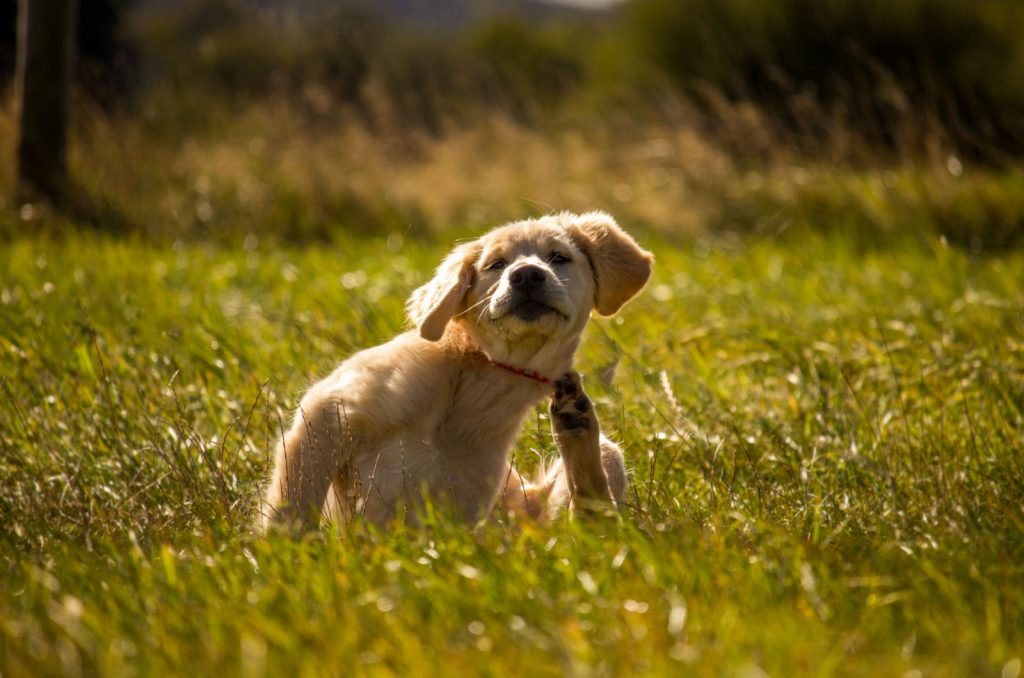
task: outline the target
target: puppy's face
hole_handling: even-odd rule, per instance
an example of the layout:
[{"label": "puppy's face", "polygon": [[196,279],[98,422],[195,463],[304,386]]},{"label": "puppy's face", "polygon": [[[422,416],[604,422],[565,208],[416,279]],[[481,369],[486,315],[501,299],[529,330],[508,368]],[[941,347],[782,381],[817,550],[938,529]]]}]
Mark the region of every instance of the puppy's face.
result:
[{"label": "puppy's face", "polygon": [[459,246],[445,260],[434,279],[414,292],[408,304],[408,313],[423,337],[434,342],[442,338],[450,322],[463,328],[490,358],[535,367],[551,366],[570,358],[592,308],[605,315],[613,313],[642,288],[650,274],[652,258],[607,215],[595,212],[582,215],[562,214],[512,224],[493,230],[479,239]]},{"label": "puppy's face", "polygon": [[562,334],[576,332],[584,324],[592,306],[594,282],[589,261],[564,230],[552,224],[540,221],[523,224],[514,224],[493,231],[479,240],[479,255],[473,264],[474,278],[466,297],[465,309],[456,316],[471,327],[474,335],[481,337],[498,336],[511,340],[526,336],[555,338]]}]

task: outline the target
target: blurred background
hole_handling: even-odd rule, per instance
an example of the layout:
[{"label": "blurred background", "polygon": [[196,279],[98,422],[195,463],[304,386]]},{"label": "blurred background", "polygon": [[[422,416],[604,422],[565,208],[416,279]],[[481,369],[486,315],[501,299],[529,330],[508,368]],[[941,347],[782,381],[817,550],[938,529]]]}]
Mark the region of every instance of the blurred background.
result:
[{"label": "blurred background", "polygon": [[[658,0],[544,2],[539,0],[78,0],[69,125],[68,171],[77,207],[69,221],[164,240],[206,238],[233,243],[251,237],[300,243],[340,240],[353,232],[413,234],[474,231],[511,219],[564,209],[606,209],[631,229],[648,229],[670,238],[798,233],[805,229],[840,229],[867,243],[937,235],[974,250],[1013,247],[1024,232],[1024,4],[1016,0]],[[61,212],[14,199],[16,0],[0,2],[0,149],[0,230],[11,233],[62,220]]]}]

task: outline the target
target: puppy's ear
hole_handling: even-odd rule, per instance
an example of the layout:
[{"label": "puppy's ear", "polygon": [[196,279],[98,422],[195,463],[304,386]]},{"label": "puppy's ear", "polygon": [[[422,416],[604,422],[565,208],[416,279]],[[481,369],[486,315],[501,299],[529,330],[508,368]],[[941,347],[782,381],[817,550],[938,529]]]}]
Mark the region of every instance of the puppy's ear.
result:
[{"label": "puppy's ear", "polygon": [[448,323],[460,309],[473,282],[474,270],[473,265],[479,253],[479,245],[475,241],[461,245],[448,255],[439,267],[433,279],[414,291],[407,302],[406,309],[411,322],[418,328],[421,337],[430,341],[437,341],[442,337]]},{"label": "puppy's ear", "polygon": [[567,232],[579,248],[586,254],[593,268],[596,283],[595,308],[600,315],[611,315],[642,289],[650,277],[654,256],[640,247],[635,241],[617,225],[612,217],[602,212],[590,212],[582,215],[564,215]]}]

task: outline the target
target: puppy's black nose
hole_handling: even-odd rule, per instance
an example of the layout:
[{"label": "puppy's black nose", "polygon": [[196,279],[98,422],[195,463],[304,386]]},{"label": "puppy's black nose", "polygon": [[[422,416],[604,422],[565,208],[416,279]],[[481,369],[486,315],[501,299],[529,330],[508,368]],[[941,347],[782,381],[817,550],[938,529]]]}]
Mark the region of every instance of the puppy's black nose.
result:
[{"label": "puppy's black nose", "polygon": [[512,271],[509,275],[509,281],[513,289],[525,292],[532,290],[541,286],[546,280],[546,274],[543,269],[535,265],[525,264]]}]

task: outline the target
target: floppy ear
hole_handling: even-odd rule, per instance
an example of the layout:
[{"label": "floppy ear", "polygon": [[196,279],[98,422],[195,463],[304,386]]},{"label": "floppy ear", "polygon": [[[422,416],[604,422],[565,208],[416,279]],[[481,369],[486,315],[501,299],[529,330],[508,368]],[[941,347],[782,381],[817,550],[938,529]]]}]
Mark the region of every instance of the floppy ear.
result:
[{"label": "floppy ear", "polygon": [[410,320],[417,326],[421,337],[430,341],[437,341],[442,337],[448,323],[460,309],[473,281],[474,270],[473,265],[479,253],[479,245],[474,241],[459,246],[448,255],[439,267],[433,279],[414,291],[407,302],[406,309]]},{"label": "floppy ear", "polygon": [[612,217],[602,212],[590,212],[582,215],[563,215],[567,220],[566,230],[574,242],[587,256],[593,269],[596,283],[595,308],[600,315],[611,315],[642,289],[650,277],[654,256],[640,247],[635,241],[617,225]]}]

